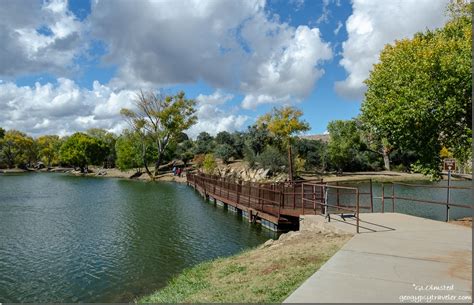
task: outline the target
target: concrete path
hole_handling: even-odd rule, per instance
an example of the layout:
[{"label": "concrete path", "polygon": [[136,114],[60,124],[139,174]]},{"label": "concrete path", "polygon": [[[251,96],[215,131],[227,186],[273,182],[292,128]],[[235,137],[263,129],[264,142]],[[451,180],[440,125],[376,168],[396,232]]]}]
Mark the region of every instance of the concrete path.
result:
[{"label": "concrete path", "polygon": [[[314,274],[286,299],[284,303],[329,303],[334,302],[343,303],[368,302],[387,303],[410,302],[432,303],[463,302],[472,303],[472,229],[465,227],[397,213],[372,213],[361,215],[363,229],[361,234],[357,234]],[[354,233],[356,227],[335,218],[330,221],[332,226]]]}]

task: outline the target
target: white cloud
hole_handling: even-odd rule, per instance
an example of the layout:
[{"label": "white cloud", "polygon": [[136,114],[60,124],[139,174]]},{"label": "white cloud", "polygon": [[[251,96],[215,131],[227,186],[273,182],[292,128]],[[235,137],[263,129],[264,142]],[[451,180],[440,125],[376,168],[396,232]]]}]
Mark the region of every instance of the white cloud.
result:
[{"label": "white cloud", "polygon": [[226,102],[231,100],[234,96],[230,94],[225,93],[220,90],[216,90],[213,94],[209,95],[207,95],[199,94],[196,99],[200,104],[205,105],[203,104],[218,105],[225,104]]},{"label": "white cloud", "polygon": [[[56,133],[63,134],[92,127],[120,130],[122,126],[118,117],[118,110],[129,102],[135,89],[154,89],[171,85],[202,81],[215,88],[222,88],[209,95],[198,95],[198,114],[202,120],[193,130],[217,131],[239,129],[249,120],[247,116],[223,110],[226,103],[235,96],[224,92],[236,92],[243,95],[242,107],[253,108],[266,103],[295,103],[307,97],[323,74],[322,63],[332,57],[331,45],[324,41],[318,28],[303,26],[294,27],[267,13],[264,0],[220,1],[182,0],[144,0],[138,3],[126,0],[105,1],[99,0],[92,1],[91,14],[82,23],[69,11],[65,0],[34,2],[27,6],[18,1],[5,0],[0,7],[0,37],[2,44],[0,51],[0,76],[5,82],[0,82],[0,123],[3,127],[21,129],[33,134]],[[87,57],[86,50],[92,39],[98,39],[105,43],[107,51],[102,60],[118,66],[116,76],[105,85],[95,82],[91,90],[79,87],[71,78],[77,71],[74,62],[79,55]],[[11,82],[15,77],[32,73],[50,73],[59,77],[57,85],[49,84],[20,87]],[[303,0],[296,0],[294,5],[303,5]]]},{"label": "white cloud", "polygon": [[[107,86],[95,81],[92,89],[81,88],[72,80],[59,77],[57,85],[49,83],[43,85],[36,83],[34,87],[24,86],[18,86],[11,82],[0,83],[0,127],[7,129],[17,129],[35,136],[43,134],[55,134],[64,135],[93,128],[103,128],[112,132],[119,133],[127,126],[120,114],[120,108],[134,108],[133,101],[137,92],[129,90],[114,90]],[[199,95],[197,99],[197,109],[198,123],[189,130],[189,136],[196,137],[202,130],[214,135],[221,131],[232,131],[242,129],[248,120],[248,116],[236,114],[236,109],[226,112],[220,107],[234,96],[217,89],[212,95]]]},{"label": "white cloud", "polygon": [[[93,35],[106,43],[110,52],[103,60],[120,65],[118,75],[110,84],[114,87],[126,87],[153,84],[163,86],[170,84],[192,82],[203,80],[211,86],[245,94],[247,102],[243,104],[248,108],[258,106],[250,100],[271,102],[285,100],[288,96],[293,100],[298,100],[307,96],[323,73],[320,66],[323,61],[331,58],[332,54],[329,43],[323,41],[318,29],[305,26],[293,27],[279,21],[276,17],[268,16],[264,9],[265,1],[141,1],[138,6],[132,1],[95,1],[89,21],[89,26]],[[270,96],[271,98],[257,98],[260,96]]]},{"label": "white cloud", "polygon": [[20,87],[10,82],[0,83],[0,121],[3,128],[21,130],[33,135],[46,134],[58,134],[62,135],[78,131],[82,131],[94,127],[107,129],[111,131],[120,131],[124,125],[119,113],[120,109],[126,107],[133,107],[132,101],[136,92],[125,90],[115,92],[108,87],[95,82],[92,90],[80,88],[74,81],[60,77],[56,85],[49,83],[43,85],[36,83],[34,87]]},{"label": "white cloud", "polygon": [[366,89],[363,81],[368,77],[374,63],[378,62],[378,57],[385,44],[392,43],[397,39],[410,37],[417,32],[442,26],[446,22],[445,9],[448,0],[407,0],[387,1],[353,0],[353,12],[346,22],[346,29],[348,33],[348,38],[343,44],[342,58],[340,64],[347,71],[348,75],[346,79],[335,83],[335,89],[338,94],[350,99],[361,99]]},{"label": "white cloud", "polygon": [[198,119],[197,124],[191,127],[187,133],[190,137],[194,138],[201,132],[205,131],[212,135],[216,135],[219,131],[228,131],[230,132],[241,129],[246,126],[249,119],[249,117],[245,115],[241,115],[235,114],[236,110],[232,111],[225,111],[220,108],[225,102],[231,100],[234,96],[225,93],[220,90],[216,90],[212,95],[199,95],[196,99],[198,102],[196,115]]},{"label": "white cloud", "polygon": [[258,23],[246,30],[243,35],[248,35],[250,41],[255,41],[255,45],[264,52],[257,52],[249,59],[246,72],[241,83],[241,89],[246,95],[242,104],[245,109],[254,108],[261,104],[268,103],[281,103],[296,102],[308,96],[314,87],[317,80],[324,74],[324,70],[318,67],[322,62],[332,57],[332,52],[329,44],[322,41],[319,30],[302,25],[295,29],[279,25],[280,37],[270,37],[266,34],[265,24],[260,25]]},{"label": "white cloud", "polygon": [[81,23],[68,11],[66,2],[58,0],[46,1],[42,4],[38,1],[33,1],[26,4],[21,1],[11,1],[5,0],[0,7],[0,39],[2,43],[0,50],[0,75],[9,78],[26,73],[40,73],[49,72],[54,73],[59,72],[64,73],[73,66],[74,57],[82,51],[81,40]]}]

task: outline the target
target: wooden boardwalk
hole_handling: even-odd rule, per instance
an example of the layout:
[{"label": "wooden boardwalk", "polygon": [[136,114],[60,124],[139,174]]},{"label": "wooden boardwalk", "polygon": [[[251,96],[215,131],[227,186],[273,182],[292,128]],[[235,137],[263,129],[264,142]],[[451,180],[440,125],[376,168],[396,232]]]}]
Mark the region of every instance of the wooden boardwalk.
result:
[{"label": "wooden boardwalk", "polygon": [[[329,185],[320,180],[273,183],[257,183],[226,179],[208,175],[187,173],[187,184],[193,187],[205,197],[233,207],[253,222],[261,222],[272,229],[277,230],[285,226],[298,225],[300,215],[311,215],[335,213],[350,213],[357,218],[360,208],[371,208],[367,206],[359,206],[359,198],[361,194],[357,188]],[[337,199],[335,204],[328,204],[327,195],[329,190],[337,191]],[[343,205],[339,201],[339,197],[343,195],[353,195],[354,200]]]}]

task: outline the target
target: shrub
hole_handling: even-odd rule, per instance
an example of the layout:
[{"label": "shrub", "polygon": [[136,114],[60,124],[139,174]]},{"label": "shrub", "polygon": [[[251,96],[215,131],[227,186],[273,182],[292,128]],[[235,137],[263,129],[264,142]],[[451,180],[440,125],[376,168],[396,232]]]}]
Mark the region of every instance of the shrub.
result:
[{"label": "shrub", "polygon": [[214,170],[216,169],[217,165],[215,158],[213,154],[206,154],[203,161],[202,165],[205,172],[205,173],[209,174],[213,174]]},{"label": "shrub", "polygon": [[256,161],[258,162],[261,167],[265,168],[270,169],[271,172],[280,172],[284,170],[287,165],[287,160],[285,155],[279,150],[273,146],[267,146],[261,154],[256,157]]},{"label": "shrub", "polygon": [[234,156],[235,151],[231,145],[227,144],[219,144],[215,150],[215,155],[223,161],[223,163],[228,164],[229,159]]},{"label": "shrub", "polygon": [[249,146],[245,145],[244,149],[243,150],[243,156],[245,161],[248,162],[249,166],[253,168],[255,166],[256,160],[256,156],[254,152]]}]

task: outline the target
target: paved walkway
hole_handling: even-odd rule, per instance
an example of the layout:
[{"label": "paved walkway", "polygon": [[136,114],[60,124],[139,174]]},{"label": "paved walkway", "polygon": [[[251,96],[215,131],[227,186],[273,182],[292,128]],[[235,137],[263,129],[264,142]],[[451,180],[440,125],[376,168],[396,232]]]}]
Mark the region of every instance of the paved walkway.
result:
[{"label": "paved walkway", "polygon": [[[472,289],[472,229],[461,226],[397,213],[374,213],[370,214],[361,214],[363,233],[356,235],[315,273],[283,302],[288,303],[297,303],[362,302],[393,303],[413,301],[418,297],[418,302],[427,303],[466,302],[471,303]],[[332,219],[330,224],[354,233],[355,229],[352,225]]]}]

